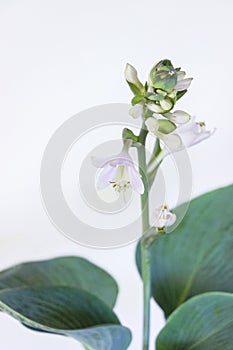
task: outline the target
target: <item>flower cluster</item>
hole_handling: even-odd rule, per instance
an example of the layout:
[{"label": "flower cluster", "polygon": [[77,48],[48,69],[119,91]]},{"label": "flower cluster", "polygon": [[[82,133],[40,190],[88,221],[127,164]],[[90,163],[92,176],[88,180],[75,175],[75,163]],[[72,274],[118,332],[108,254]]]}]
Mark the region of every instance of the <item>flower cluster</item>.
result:
[{"label": "flower cluster", "polygon": [[184,148],[189,147],[209,137],[215,130],[206,130],[205,122],[196,122],[187,112],[180,110],[172,111],[176,103],[187,91],[193,78],[185,78],[186,73],[179,68],[174,68],[170,60],[164,59],[157,63],[150,72],[148,80],[144,86],[140,81],[136,69],[131,65],[127,63],[125,71],[125,78],[135,96],[133,98],[131,102],[133,107],[130,109],[129,113],[132,117],[136,118],[140,117],[145,120],[145,124],[148,130],[164,143],[167,148],[167,153],[179,151]]},{"label": "flower cluster", "polygon": [[[127,82],[134,95],[131,102],[132,107],[128,113],[134,118],[142,118],[143,124],[142,128],[145,128],[156,137],[159,143],[159,147],[160,153],[154,156],[145,169],[150,185],[157,168],[165,156],[170,153],[176,152],[196,144],[211,136],[215,130],[207,130],[204,122],[196,122],[195,118],[190,116],[187,112],[180,110],[173,111],[175,104],[187,91],[193,78],[185,78],[186,74],[181,68],[174,68],[170,60],[164,59],[154,65],[149,75],[148,80],[144,85],[139,79],[136,69],[130,64],[126,64],[125,77]],[[93,162],[96,167],[100,168],[96,183],[97,190],[101,190],[111,186],[114,191],[118,193],[124,192],[130,188],[142,195],[145,190],[143,182],[140,173],[135,166],[129,152],[130,146],[141,147],[139,138],[130,129],[124,129],[123,134],[123,149],[118,155],[100,160],[94,157]],[[175,216],[168,211],[167,206],[161,209],[160,218],[157,227],[169,226]],[[160,148],[160,141],[162,141],[164,147]]]}]

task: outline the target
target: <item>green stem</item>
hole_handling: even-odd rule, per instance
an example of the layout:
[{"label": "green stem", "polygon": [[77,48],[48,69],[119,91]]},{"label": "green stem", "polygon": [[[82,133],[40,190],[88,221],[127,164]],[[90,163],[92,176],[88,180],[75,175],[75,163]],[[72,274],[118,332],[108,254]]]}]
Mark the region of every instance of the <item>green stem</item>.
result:
[{"label": "green stem", "polygon": [[156,138],[154,146],[151,157],[148,163],[148,167],[150,167],[156,159],[156,158],[159,154],[161,152],[160,141],[158,138]]},{"label": "green stem", "polygon": [[[141,241],[141,262],[142,268],[143,290],[143,307],[144,311],[143,318],[143,350],[149,350],[150,325],[150,309],[151,287],[151,269],[150,262],[151,258],[150,254],[150,250],[144,243],[143,238]],[[145,129],[145,125],[143,123],[139,136],[139,142],[141,143],[141,147],[138,148],[138,157],[140,172],[144,185],[145,190],[141,197],[142,223],[142,234],[144,235],[148,230],[150,226],[149,221],[149,207],[148,196],[149,192],[147,174],[146,158],[145,147],[145,143],[148,131]]]}]

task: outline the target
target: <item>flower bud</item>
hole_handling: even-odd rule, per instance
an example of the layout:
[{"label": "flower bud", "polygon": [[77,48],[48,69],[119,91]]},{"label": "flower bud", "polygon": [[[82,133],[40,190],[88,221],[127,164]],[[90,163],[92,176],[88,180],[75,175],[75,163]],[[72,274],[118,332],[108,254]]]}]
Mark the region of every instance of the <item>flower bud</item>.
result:
[{"label": "flower bud", "polygon": [[125,78],[132,92],[136,95],[144,95],[145,91],[145,89],[143,85],[138,78],[137,72],[135,68],[132,65],[128,64],[127,63],[125,70]]},{"label": "flower bud", "polygon": [[171,61],[167,60],[162,60],[152,68],[152,69],[149,76],[149,86],[154,88],[156,89],[160,89],[169,93],[174,89],[177,83],[177,74],[171,63]]}]

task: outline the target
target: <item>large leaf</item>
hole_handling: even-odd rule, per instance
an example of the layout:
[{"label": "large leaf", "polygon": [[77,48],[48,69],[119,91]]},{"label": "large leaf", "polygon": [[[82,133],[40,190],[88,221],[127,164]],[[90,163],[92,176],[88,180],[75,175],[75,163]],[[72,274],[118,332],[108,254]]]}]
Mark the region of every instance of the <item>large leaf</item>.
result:
[{"label": "large leaf", "polygon": [[156,342],[156,350],[232,350],[233,346],[232,340],[233,330],[233,295],[226,293],[218,293],[207,293],[193,298],[182,305],[169,317],[165,326],[160,333]]},{"label": "large leaf", "polygon": [[35,287],[33,288],[23,288],[4,290],[0,292],[0,309],[9,314],[30,328],[34,329],[72,337],[80,342],[90,350],[110,350],[127,349],[131,339],[130,331],[126,328],[121,326],[118,319],[111,309],[102,301],[95,296],[83,290],[71,287]]},{"label": "large leaf", "polygon": [[[180,225],[171,233],[166,235],[155,241],[152,247],[152,294],[155,299],[162,308],[167,316],[176,308],[186,300],[193,296],[206,292],[213,291],[233,292],[233,185],[228,187],[211,192],[192,200],[187,213]],[[137,264],[140,271],[140,250],[137,248]],[[182,214],[182,205],[175,210],[178,217]]]},{"label": "large leaf", "polygon": [[118,289],[116,282],[108,273],[85,259],[78,257],[74,257],[63,257],[44,261],[25,263],[14,266],[4,271],[0,272],[0,290],[5,289],[23,287],[50,286],[63,286],[76,287],[90,292],[100,298],[111,307],[115,305]]}]

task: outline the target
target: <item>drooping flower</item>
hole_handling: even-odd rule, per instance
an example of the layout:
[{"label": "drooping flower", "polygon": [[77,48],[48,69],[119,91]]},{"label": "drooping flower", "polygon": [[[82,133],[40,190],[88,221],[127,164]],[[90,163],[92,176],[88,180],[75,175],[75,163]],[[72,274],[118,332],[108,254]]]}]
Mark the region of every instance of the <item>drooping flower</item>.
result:
[{"label": "drooping flower", "polygon": [[174,213],[170,212],[168,207],[167,205],[163,205],[155,210],[155,220],[154,225],[158,230],[162,230],[166,228],[167,227],[171,226],[175,223],[176,219],[176,215]]},{"label": "drooping flower", "polygon": [[[181,149],[186,148],[193,146],[210,137],[214,133],[216,129],[214,128],[210,130],[207,130],[206,125],[204,122],[196,122],[194,116],[191,121],[188,123],[184,125],[178,126],[174,133],[171,133],[171,136],[176,136],[176,137],[178,141],[178,136],[180,139],[182,144]],[[166,138],[165,142],[168,147],[174,152],[175,151],[179,151],[180,149],[180,145],[175,145],[173,141],[170,145],[169,138],[170,135],[167,135]]]},{"label": "drooping flower", "polygon": [[162,140],[168,148],[168,152],[176,152],[185,148],[190,147],[210,137],[215,131],[215,129],[207,130],[204,122],[196,122],[194,116],[188,123],[178,126],[174,131],[170,133],[165,135],[158,133],[158,129],[156,130],[158,122],[155,118],[148,118],[146,123],[148,130],[154,134]]},{"label": "drooping flower", "polygon": [[144,185],[141,176],[135,167],[133,161],[128,152],[125,148],[117,155],[106,159],[99,159],[95,157],[91,160],[96,167],[101,169],[97,177],[96,186],[97,190],[101,190],[107,187],[107,186],[111,186],[116,192],[124,192],[131,187],[135,191],[140,194],[144,194]]}]

